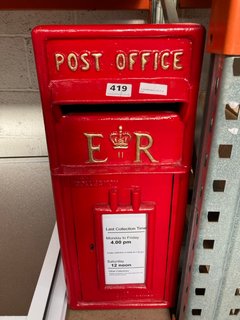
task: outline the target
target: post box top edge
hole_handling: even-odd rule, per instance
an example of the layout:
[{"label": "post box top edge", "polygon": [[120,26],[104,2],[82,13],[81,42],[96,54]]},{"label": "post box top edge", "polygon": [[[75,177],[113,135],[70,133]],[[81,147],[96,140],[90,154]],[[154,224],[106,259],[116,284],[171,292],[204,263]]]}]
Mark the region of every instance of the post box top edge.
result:
[{"label": "post box top edge", "polygon": [[33,38],[37,37],[46,40],[61,38],[65,37],[74,39],[80,37],[84,38],[103,37],[107,38],[112,37],[120,38],[125,37],[141,38],[146,37],[184,37],[197,38],[202,37],[205,33],[205,29],[202,25],[195,23],[178,23],[174,24],[161,24],[157,25],[149,24],[134,24],[128,25],[124,24],[106,25],[108,24],[94,25],[41,25],[37,26],[32,30],[32,34]]}]

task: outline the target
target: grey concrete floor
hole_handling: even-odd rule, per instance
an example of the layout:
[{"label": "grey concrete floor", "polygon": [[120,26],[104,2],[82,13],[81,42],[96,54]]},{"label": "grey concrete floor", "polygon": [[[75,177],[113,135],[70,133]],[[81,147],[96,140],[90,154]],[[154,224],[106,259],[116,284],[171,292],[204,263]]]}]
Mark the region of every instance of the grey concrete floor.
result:
[{"label": "grey concrete floor", "polygon": [[102,320],[170,320],[170,315],[168,309],[126,309],[122,310],[82,310],[84,311],[68,310],[67,313],[66,320],[97,320],[95,319]]}]

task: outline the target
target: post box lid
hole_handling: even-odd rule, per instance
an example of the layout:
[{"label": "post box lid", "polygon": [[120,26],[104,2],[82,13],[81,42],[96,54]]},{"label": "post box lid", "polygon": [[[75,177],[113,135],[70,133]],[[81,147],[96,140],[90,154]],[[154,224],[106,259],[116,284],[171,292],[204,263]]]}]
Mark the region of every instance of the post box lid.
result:
[{"label": "post box lid", "polygon": [[[80,99],[84,101],[93,100],[97,101],[105,99],[115,101],[120,98],[127,100],[140,98],[146,100],[164,98],[171,101],[175,98],[187,99],[186,94],[186,81],[190,86],[197,85],[199,81],[203,40],[204,28],[197,24],[168,24],[164,25],[93,25],[71,26],[38,26],[33,31],[33,41],[37,65],[40,90],[45,97],[47,91],[52,91],[52,97],[55,101]],[[111,84],[129,84],[127,79],[141,79],[141,81],[131,87],[116,88],[114,93]],[[95,91],[89,84],[93,81],[98,81]],[[162,83],[153,80],[161,78]],[[107,83],[103,83],[103,79],[108,79]],[[78,87],[81,80],[81,89]]]}]

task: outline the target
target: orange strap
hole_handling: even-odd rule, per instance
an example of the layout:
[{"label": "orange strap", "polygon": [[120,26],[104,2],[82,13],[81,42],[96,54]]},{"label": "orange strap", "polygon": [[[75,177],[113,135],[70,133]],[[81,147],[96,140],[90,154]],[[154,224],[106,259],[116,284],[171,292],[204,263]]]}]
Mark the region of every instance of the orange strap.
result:
[{"label": "orange strap", "polygon": [[113,0],[100,0],[102,1],[96,0],[70,0],[66,1],[52,0],[51,1],[47,0],[34,0],[36,1],[28,0],[10,0],[6,1],[0,1],[0,10],[16,10],[21,9],[28,10],[33,9],[37,10],[48,9],[72,10],[70,9],[81,10],[95,10],[93,9],[102,10],[150,10],[150,6],[151,0],[121,0],[117,1]]},{"label": "orange strap", "polygon": [[212,5],[211,15],[208,36],[208,43],[207,48],[210,53],[229,55],[240,55],[240,0],[213,0]]}]

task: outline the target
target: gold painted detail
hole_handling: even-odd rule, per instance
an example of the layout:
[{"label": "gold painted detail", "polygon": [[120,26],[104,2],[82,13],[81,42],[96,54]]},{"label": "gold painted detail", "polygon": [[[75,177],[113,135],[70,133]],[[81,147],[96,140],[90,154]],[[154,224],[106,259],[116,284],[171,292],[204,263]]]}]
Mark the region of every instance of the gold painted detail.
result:
[{"label": "gold painted detail", "polygon": [[[132,161],[136,163],[142,163],[143,161],[142,159],[144,155],[151,163],[158,163],[159,161],[155,159],[150,150],[153,145],[154,141],[153,137],[148,133],[133,132],[133,136],[128,132],[123,131],[123,127],[119,124],[118,131],[113,132],[108,136],[113,145],[113,149],[118,150],[117,155],[119,159],[124,159],[124,151],[128,149],[130,141],[135,140],[135,159]],[[108,157],[101,159],[97,158],[97,154],[100,153],[101,149],[100,141],[104,142],[104,138],[103,134],[99,133],[84,133],[84,135],[87,139],[88,153],[88,159],[85,163],[104,163],[108,162]],[[133,139],[134,135],[136,139]]]},{"label": "gold painted detail", "polygon": [[183,67],[181,63],[181,57],[183,54],[183,52],[175,52],[174,56],[173,65],[173,69],[176,70],[181,70]]},{"label": "gold painted detail", "polygon": [[65,64],[71,71],[75,72],[78,70],[87,71],[91,69],[89,68],[93,68],[97,71],[100,71],[100,61],[103,54],[99,52],[84,52],[80,54],[78,54],[74,52],[70,52],[70,53],[66,55],[59,53],[55,53],[55,59],[56,71],[60,71],[61,66]]},{"label": "gold painted detail", "polygon": [[122,151],[118,151],[118,157],[119,159],[123,159],[124,157],[124,152]]},{"label": "gold painted detail", "polygon": [[159,51],[155,50],[151,50],[147,51],[143,50],[134,50],[127,52],[122,51],[117,51],[115,55],[115,61],[103,60],[104,54],[103,52],[97,52],[83,51],[79,53],[75,52],[70,52],[66,54],[58,52],[54,54],[54,59],[56,69],[59,73],[64,65],[66,67],[73,72],[94,70],[99,72],[106,66],[108,69],[111,65],[115,66],[118,71],[123,71],[125,70],[136,71],[140,69],[142,72],[151,70],[155,71],[162,70],[181,70],[184,68],[183,63],[184,52],[182,48],[178,50],[163,50]]},{"label": "gold painted detail", "polygon": [[155,50],[151,51],[138,51],[130,52],[126,53],[122,51],[117,53],[115,58],[116,68],[120,71],[127,70],[131,70],[131,71],[136,69],[136,65],[139,64],[142,71],[145,71],[151,69],[155,71],[160,70],[166,70],[170,69],[175,70],[179,70],[183,69],[182,58],[184,54],[184,50],[168,50],[158,51]]},{"label": "gold painted detail", "polygon": [[110,134],[110,139],[113,144],[113,148],[116,149],[127,149],[128,147],[129,141],[131,140],[131,136],[130,133],[126,132],[123,132],[123,129],[121,125],[118,128],[118,133],[117,131]]},{"label": "gold painted detail", "polygon": [[88,163],[103,163],[107,162],[108,158],[102,159],[104,160],[99,159],[95,159],[94,156],[94,152],[97,151],[99,152],[100,150],[100,145],[94,146],[93,143],[93,138],[97,137],[99,138],[103,138],[103,135],[101,134],[93,134],[85,133],[83,134],[87,137],[88,145],[88,154],[89,158],[87,162]]},{"label": "gold painted detail", "polygon": [[[146,133],[136,133],[135,131],[136,141],[136,158],[134,162],[138,163],[141,162],[141,152],[142,152],[147,156],[150,161],[150,162],[155,163],[159,162],[153,157],[149,150],[152,146],[154,141],[151,135]],[[148,143],[143,145],[142,143],[142,139],[144,138],[148,140]]]}]

